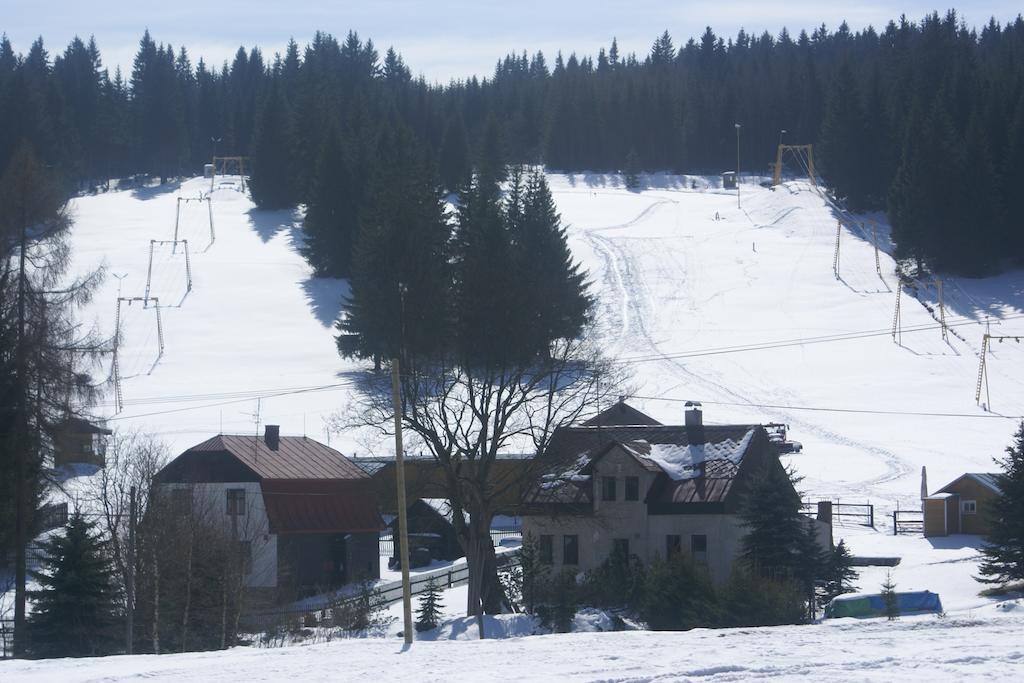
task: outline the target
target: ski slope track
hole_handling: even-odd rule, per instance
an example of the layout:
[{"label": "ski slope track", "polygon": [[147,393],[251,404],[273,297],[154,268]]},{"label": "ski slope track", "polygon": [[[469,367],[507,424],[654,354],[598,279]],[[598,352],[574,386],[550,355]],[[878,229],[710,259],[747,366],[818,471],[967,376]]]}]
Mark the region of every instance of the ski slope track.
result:
[{"label": "ski slope track", "polygon": [[[597,304],[593,334],[608,354],[631,370],[632,403],[664,422],[680,422],[685,399],[703,401],[707,423],[785,421],[805,451],[788,457],[808,497],[873,502],[881,509],[917,507],[920,466],[927,465],[932,489],[966,471],[988,471],[1009,442],[1016,422],[994,416],[1024,414],[1024,344],[993,344],[987,366],[993,413],[974,404],[981,338],[988,320],[992,334],[1024,333],[1024,274],[1018,271],[983,280],[943,278],[949,340],[941,338],[936,285],[928,279],[902,292],[900,345],[890,337],[898,283],[889,232],[882,215],[842,216],[847,223],[876,220],[879,229],[841,229],[838,278],[833,270],[838,210],[806,182],[792,181],[772,191],[750,183],[741,186],[742,209],[713,177],[650,176],[643,191],[628,191],[616,177],[550,175],[549,180],[574,253],[586,269]],[[149,294],[159,298],[165,348],[160,355],[151,304],[123,306],[120,358],[124,405],[117,414],[112,389],[99,409],[116,426],[137,426],[162,436],[176,453],[218,432],[252,433],[265,423],[280,423],[284,434],[309,434],[353,455],[390,452],[390,441],[371,431],[328,433],[327,420],[352,404],[352,378],[365,367],[336,355],[334,323],[349,289],[344,281],[315,278],[299,252],[303,241],[300,212],[262,212],[241,192],[218,187],[212,194],[213,231],[205,202],[181,202],[177,237],[190,243],[188,269],[179,243],[155,244]],[[208,181],[194,179],[175,185],[79,198],[74,203],[73,254],[78,272],[105,264],[109,276],[84,315],[112,339],[117,296],[145,297],[151,240],[173,240],[178,198],[195,198],[210,190]],[[874,238],[880,244],[880,275],[875,266]],[[109,356],[95,376],[111,375]]]}]

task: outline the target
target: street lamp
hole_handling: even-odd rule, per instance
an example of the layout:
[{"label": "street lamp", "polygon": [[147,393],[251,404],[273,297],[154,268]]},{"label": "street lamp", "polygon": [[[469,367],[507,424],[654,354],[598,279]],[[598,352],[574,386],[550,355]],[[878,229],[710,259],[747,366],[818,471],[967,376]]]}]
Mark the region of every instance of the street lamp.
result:
[{"label": "street lamp", "polygon": [[735,122],[736,138],[736,153],[737,157],[736,170],[737,196],[737,204],[738,208],[741,208],[740,190],[740,133],[741,124]]}]

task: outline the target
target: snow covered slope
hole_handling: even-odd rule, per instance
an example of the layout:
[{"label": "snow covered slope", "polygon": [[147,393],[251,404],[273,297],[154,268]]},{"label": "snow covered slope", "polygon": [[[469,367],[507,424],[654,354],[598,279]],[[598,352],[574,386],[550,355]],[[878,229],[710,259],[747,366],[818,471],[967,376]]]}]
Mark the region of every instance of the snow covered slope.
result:
[{"label": "snow covered slope", "polygon": [[103,681],[175,681],[245,680],[252,683],[288,680],[396,681],[421,683],[459,681],[581,681],[630,682],[779,680],[788,681],[949,681],[983,677],[987,680],[1019,681],[1024,673],[1024,654],[1020,639],[1020,604],[1004,603],[1007,613],[992,606],[974,617],[905,617],[900,621],[842,619],[825,625],[667,632],[620,632],[560,634],[506,639],[524,619],[522,614],[488,619],[487,629],[493,640],[477,640],[476,626],[470,618],[454,622],[438,642],[417,642],[407,649],[398,638],[354,638],[313,646],[272,649],[239,648],[218,652],[0,662],[0,677],[7,682],[60,680],[64,683]]},{"label": "snow covered slope", "polygon": [[[550,176],[552,187],[575,253],[588,270],[599,301],[597,327],[605,348],[633,371],[634,404],[663,421],[680,421],[683,399],[702,400],[708,423],[783,421],[805,450],[791,457],[809,495],[915,507],[921,466],[927,464],[932,489],[964,471],[986,471],[1009,441],[1016,422],[979,409],[973,401],[985,315],[992,320],[992,334],[1024,333],[1024,273],[978,281],[949,278],[944,284],[950,332],[945,342],[934,318],[936,291],[932,285],[902,297],[902,347],[891,339],[896,285],[893,261],[883,250],[878,275],[870,233],[842,231],[839,278],[832,272],[837,222],[826,202],[805,183],[793,181],[775,191],[743,184],[741,210],[733,193],[715,189],[715,179],[668,176],[652,176],[643,192],[628,192],[615,176]],[[159,296],[165,349],[160,357],[153,308],[122,304],[124,343],[120,354],[124,408],[112,424],[136,424],[161,434],[177,452],[215,432],[252,432],[258,397],[261,422],[280,423],[284,432],[326,439],[324,420],[347,404],[354,364],[337,357],[332,326],[347,290],[344,282],[314,278],[298,251],[302,237],[297,213],[259,211],[239,192],[219,188],[213,195],[214,241],[204,203],[182,203],[180,237],[189,239],[193,287],[189,293],[180,245],[155,245],[150,295]],[[145,296],[150,240],[171,240],[178,197],[191,198],[209,190],[208,181],[194,179],[174,187],[110,193],[76,200],[73,239],[76,268],[106,264],[111,275],[89,311],[107,335],[113,333],[119,273],[123,297]],[[1024,413],[1024,347],[1011,342],[996,344],[989,362],[992,408],[1005,416]],[[390,446],[374,434],[333,434],[331,442],[349,454]],[[878,232],[884,250],[891,249],[884,224]],[[114,414],[113,392],[103,411]]]}]

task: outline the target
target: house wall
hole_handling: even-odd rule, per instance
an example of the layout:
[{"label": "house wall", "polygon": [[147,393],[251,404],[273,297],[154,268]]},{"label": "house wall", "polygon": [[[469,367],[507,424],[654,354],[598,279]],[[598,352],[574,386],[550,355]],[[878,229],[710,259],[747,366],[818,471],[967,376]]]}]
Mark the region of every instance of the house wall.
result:
[{"label": "house wall", "polygon": [[[990,533],[990,523],[989,516],[992,512],[992,504],[998,495],[989,488],[970,478],[966,477],[944,488],[944,492],[955,493],[959,495],[959,507],[957,511],[960,521],[960,533],[969,534],[986,535]],[[964,502],[975,501],[976,505],[976,512],[972,514],[964,513]]]},{"label": "house wall", "polygon": [[947,527],[946,520],[947,510],[947,498],[928,498],[923,501],[924,536],[929,537],[949,535],[950,531]]},{"label": "house wall", "polygon": [[[706,540],[706,564],[713,581],[721,583],[727,580],[739,555],[742,541],[747,532],[738,515],[726,513],[684,514],[650,514],[644,497],[658,474],[645,469],[633,458],[619,449],[612,449],[594,464],[591,482],[594,496],[593,515],[528,515],[523,517],[523,534],[533,534],[536,540],[542,535],[553,535],[553,568],[556,572],[566,568],[579,572],[596,568],[612,554],[615,539],[628,539],[630,553],[646,563],[667,555],[668,536],[679,536],[682,550],[690,553],[694,536],[704,536]],[[563,540],[566,535],[578,536],[579,562],[575,565],[564,565]],[[807,519],[814,524],[819,543],[823,549],[832,549],[832,526],[828,521]],[[626,476],[639,476],[639,501],[624,500]],[[616,477],[616,501],[602,501],[602,477]]]},{"label": "house wall", "polygon": [[[679,535],[683,551],[690,551],[693,535],[704,535],[707,539],[707,564],[713,580],[722,581],[728,578],[744,532],[736,515],[723,514],[689,514],[649,515],[645,497],[657,474],[640,467],[635,459],[618,449],[613,449],[594,464],[591,484],[594,488],[593,515],[529,515],[523,517],[523,532],[538,538],[542,535],[553,535],[553,567],[556,572],[566,568],[578,571],[586,571],[597,567],[611,555],[615,539],[628,539],[630,553],[647,563],[666,555],[668,535]],[[578,565],[564,565],[563,560],[563,538],[567,535],[578,535],[579,561]],[[639,476],[639,501],[625,501],[625,480],[627,476]],[[602,479],[606,476],[616,477],[616,501],[602,501]]]},{"label": "house wall", "polygon": [[55,467],[71,464],[91,464],[100,467],[105,467],[105,436],[101,434],[85,434],[64,431],[60,431],[53,436],[54,451],[53,451]]},{"label": "house wall", "polygon": [[348,577],[350,581],[357,581],[363,579],[380,579],[379,533],[369,533],[367,534],[351,534],[346,537],[346,560],[348,568]]},{"label": "house wall", "polygon": [[[193,513],[200,515],[240,541],[249,541],[251,549],[251,559],[250,570],[244,579],[247,588],[275,588],[278,582],[278,536],[269,532],[269,523],[259,482],[187,483],[159,484],[159,490],[169,494],[172,489],[192,489]],[[228,489],[245,489],[245,515],[233,516],[227,514],[227,493]]]}]

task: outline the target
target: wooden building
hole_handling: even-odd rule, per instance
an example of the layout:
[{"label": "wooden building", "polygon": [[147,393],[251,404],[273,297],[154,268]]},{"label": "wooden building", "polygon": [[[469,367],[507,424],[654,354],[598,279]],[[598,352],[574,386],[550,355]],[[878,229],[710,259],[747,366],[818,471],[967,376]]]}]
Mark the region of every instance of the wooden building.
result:
[{"label": "wooden building", "polygon": [[999,475],[991,473],[965,473],[923,500],[924,536],[946,536],[952,534],[963,534],[988,535],[990,528],[990,517],[993,501],[1001,495],[999,484]]},{"label": "wooden building", "polygon": [[384,527],[368,476],[341,453],[307,437],[280,436],[278,426],[268,425],[263,439],[250,435],[219,435],[190,448],[165,466],[155,477],[157,493],[171,496],[177,510],[179,497],[190,510],[201,508],[214,524],[219,524],[248,549],[246,585],[251,588],[278,588],[284,583],[304,594],[328,589],[366,578],[379,579],[379,533]]},{"label": "wooden building", "polygon": [[112,434],[110,430],[78,417],[69,417],[63,421],[49,426],[48,431],[53,443],[54,468],[77,464],[85,464],[105,467],[106,438]]}]

